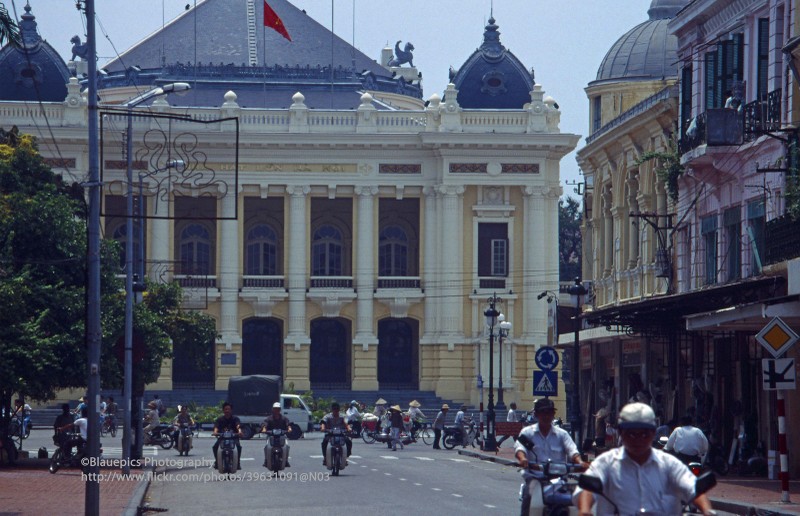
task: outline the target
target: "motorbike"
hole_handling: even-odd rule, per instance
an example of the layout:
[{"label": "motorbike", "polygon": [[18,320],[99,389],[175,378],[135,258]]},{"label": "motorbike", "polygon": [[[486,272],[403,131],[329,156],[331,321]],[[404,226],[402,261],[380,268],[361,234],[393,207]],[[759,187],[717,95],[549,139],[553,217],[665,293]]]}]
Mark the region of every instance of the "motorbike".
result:
[{"label": "motorbike", "polygon": [[453,449],[455,446],[463,444],[463,437],[462,432],[460,428],[456,426],[445,426],[443,430],[443,437],[442,442],[443,446],[447,449]]},{"label": "motorbike", "polygon": [[282,429],[267,430],[267,444],[264,448],[265,456],[265,465],[267,469],[277,474],[285,468],[288,461],[288,448],[286,445],[286,432]]},{"label": "motorbike", "polygon": [[174,444],[173,433],[171,425],[163,424],[159,424],[149,432],[145,434],[145,445],[158,445],[165,449],[170,449]]},{"label": "motorbike", "polygon": [[[594,476],[586,474],[581,474],[578,479],[578,485],[583,489],[591,492],[604,498],[614,509],[614,515],[620,515],[619,509],[615,502],[608,497],[603,491],[603,485],[602,480]],[[697,477],[695,484],[695,497],[707,492],[716,485],[716,479],[713,472],[709,471]],[[684,513],[691,509],[689,502],[684,502]]]},{"label": "motorbike", "polygon": [[185,455],[187,456],[192,447],[193,433],[191,426],[187,423],[181,423],[177,432],[177,440],[176,447],[179,452],[179,455]]},{"label": "motorbike", "polygon": [[49,466],[49,472],[54,475],[61,467],[81,467],[84,473],[88,473],[90,466],[81,464],[81,461],[86,455],[85,443],[77,446],[75,452],[71,451],[73,446],[66,444],[77,438],[79,434],[75,433],[64,433],[60,434],[61,442],[52,455]]},{"label": "motorbike", "polygon": [[236,444],[236,434],[229,430],[225,430],[219,438],[221,443],[217,450],[217,455],[216,460],[217,468],[220,474],[234,474],[238,469],[239,459]]},{"label": "motorbike", "polygon": [[[529,463],[528,468],[519,471],[525,481],[520,489],[527,487],[529,494],[529,514],[547,516],[569,516],[578,514],[577,508],[572,504],[572,496],[577,485],[575,473],[584,469],[581,465],[572,463],[547,461],[548,462],[540,462]],[[533,450],[533,443],[523,434],[517,440],[536,456]],[[520,501],[524,501],[522,495]]]},{"label": "motorbike", "polygon": [[333,476],[338,476],[340,471],[347,466],[345,432],[343,429],[335,428],[325,433],[330,436],[329,445],[327,449],[327,454],[325,458],[327,467],[331,471]]}]

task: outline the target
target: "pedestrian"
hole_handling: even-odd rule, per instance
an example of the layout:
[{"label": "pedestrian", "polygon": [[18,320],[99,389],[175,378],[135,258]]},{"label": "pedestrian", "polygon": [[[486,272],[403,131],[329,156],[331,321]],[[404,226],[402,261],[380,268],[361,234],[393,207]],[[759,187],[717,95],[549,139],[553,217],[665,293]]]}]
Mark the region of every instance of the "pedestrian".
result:
[{"label": "pedestrian", "polygon": [[383,417],[387,412],[386,405],[387,401],[380,397],[376,402],[375,407],[373,413],[377,418],[377,432],[382,434],[383,422]]},{"label": "pedestrian", "polygon": [[440,449],[440,441],[442,432],[444,429],[445,421],[449,408],[448,404],[443,404],[435,419],[433,423],[434,434],[434,438],[433,449]]},{"label": "pedestrian", "polygon": [[160,399],[158,394],[154,394],[153,399],[154,404],[155,402],[157,413],[158,411],[158,416],[160,417],[164,415],[166,411],[166,406],[161,399]]},{"label": "pedestrian", "polygon": [[392,451],[396,451],[398,442],[400,444],[401,450],[405,448],[400,437],[401,430],[404,428],[402,411],[399,405],[395,405],[390,408],[391,439]]},{"label": "pedestrian", "polygon": [[462,442],[462,447],[466,447],[466,434],[464,425],[465,413],[467,406],[462,404],[455,417],[454,424]]},{"label": "pedestrian", "polygon": [[595,446],[600,447],[605,447],[606,441],[606,423],[609,413],[609,409],[603,406],[595,415]]},{"label": "pedestrian", "polygon": [[78,404],[74,410],[72,412],[74,419],[78,419],[80,416],[84,408],[87,408],[86,402],[86,398],[85,396],[81,396],[78,400]]},{"label": "pedestrian", "polygon": [[22,435],[26,435],[28,426],[29,427],[32,410],[29,404],[25,403],[23,399],[16,399],[15,402],[15,406],[14,415],[18,415],[22,423],[21,427]]},{"label": "pedestrian", "polygon": [[[519,420],[516,410],[517,406],[515,402],[511,402],[510,407],[506,419],[507,422],[518,422]],[[516,442],[516,435],[505,435],[496,442],[498,449],[501,444],[510,437],[511,437],[514,442]]]}]

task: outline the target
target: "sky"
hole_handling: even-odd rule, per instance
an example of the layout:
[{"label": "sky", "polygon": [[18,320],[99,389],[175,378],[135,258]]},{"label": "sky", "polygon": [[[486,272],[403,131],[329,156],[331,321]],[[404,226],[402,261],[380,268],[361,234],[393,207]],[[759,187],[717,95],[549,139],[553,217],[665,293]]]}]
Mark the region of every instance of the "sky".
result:
[{"label": "sky", "polygon": [[[397,39],[414,44],[414,63],[422,74],[424,99],[435,93],[441,95],[447,85],[449,67],[459,68],[482,42],[484,28],[491,13],[499,26],[500,40],[528,69],[534,68],[536,83],[559,104],[561,112],[561,132],[587,136],[589,124],[589,104],[584,89],[595,77],[602,59],[618,38],[646,19],[651,0],[289,0],[327,28],[331,27],[333,5],[333,30],[341,38],[352,43],[365,54],[379,61],[381,49],[388,44],[393,47]],[[103,65],[150,34],[194,4],[196,0],[96,0],[99,66]],[[31,5],[40,33],[66,60],[70,57],[71,37],[78,34],[84,40],[85,26],[74,0],[28,0]],[[561,181],[565,193],[575,196],[573,183],[583,181],[573,151],[561,161]],[[21,17],[26,0],[4,0],[12,16]],[[578,145],[578,150],[586,143],[582,137]]]}]

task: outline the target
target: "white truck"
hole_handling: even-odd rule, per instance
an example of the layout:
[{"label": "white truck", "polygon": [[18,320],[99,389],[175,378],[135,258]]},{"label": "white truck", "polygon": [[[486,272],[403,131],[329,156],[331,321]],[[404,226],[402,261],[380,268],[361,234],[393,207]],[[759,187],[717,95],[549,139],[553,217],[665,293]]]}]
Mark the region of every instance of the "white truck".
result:
[{"label": "white truck", "polygon": [[299,395],[282,393],[282,377],[272,375],[231,376],[228,387],[228,399],[233,405],[234,413],[240,420],[244,439],[250,439],[260,431],[261,425],[266,416],[271,414],[273,404],[277,401],[281,402],[282,412],[293,424],[287,436],[292,440],[301,438],[304,432],[313,431],[312,412]]}]

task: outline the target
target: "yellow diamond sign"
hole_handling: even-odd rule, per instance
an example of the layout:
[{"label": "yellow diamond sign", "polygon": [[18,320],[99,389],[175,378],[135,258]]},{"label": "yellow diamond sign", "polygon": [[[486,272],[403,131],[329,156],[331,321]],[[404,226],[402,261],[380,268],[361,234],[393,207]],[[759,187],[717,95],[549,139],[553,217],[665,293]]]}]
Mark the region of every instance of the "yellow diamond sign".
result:
[{"label": "yellow diamond sign", "polygon": [[783,321],[779,317],[775,317],[756,335],[756,339],[775,358],[779,357],[800,339],[798,335]]}]

